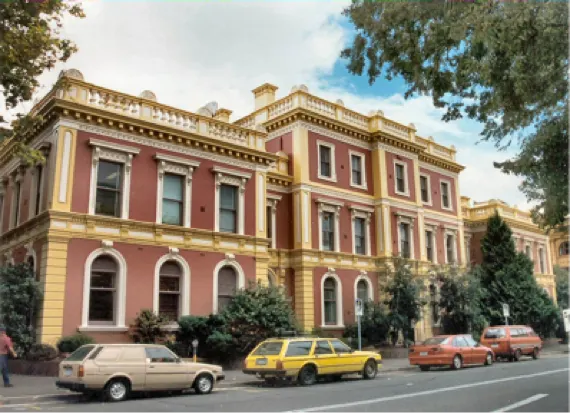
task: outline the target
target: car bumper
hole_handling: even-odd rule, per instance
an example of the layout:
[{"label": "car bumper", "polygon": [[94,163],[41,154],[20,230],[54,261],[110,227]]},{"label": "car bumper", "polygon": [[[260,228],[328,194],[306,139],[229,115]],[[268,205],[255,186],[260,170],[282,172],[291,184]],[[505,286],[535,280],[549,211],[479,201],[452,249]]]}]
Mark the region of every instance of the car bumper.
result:
[{"label": "car bumper", "polygon": [[245,374],[251,375],[268,376],[283,377],[287,375],[287,371],[285,370],[273,370],[267,369],[269,370],[249,369],[244,369],[241,371]]},{"label": "car bumper", "polygon": [[409,361],[410,365],[451,365],[452,363],[452,359],[450,358],[432,357],[419,357],[417,358],[410,358]]},{"label": "car bumper", "polygon": [[56,381],[56,387],[59,388],[68,389],[72,391],[79,392],[83,392],[87,390],[86,386],[84,383],[72,382],[60,381]]}]

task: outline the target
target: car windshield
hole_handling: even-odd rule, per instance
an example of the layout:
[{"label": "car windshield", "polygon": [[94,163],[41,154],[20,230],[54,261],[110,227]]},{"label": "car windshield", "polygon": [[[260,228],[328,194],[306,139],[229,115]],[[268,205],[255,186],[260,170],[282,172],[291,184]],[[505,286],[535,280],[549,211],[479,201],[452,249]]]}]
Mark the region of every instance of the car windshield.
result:
[{"label": "car windshield", "polygon": [[263,343],[254,351],[252,355],[275,356],[279,355],[281,352],[283,346],[283,342],[266,342],[264,343]]},{"label": "car windshield", "polygon": [[87,345],[89,346],[84,346],[79,348],[70,355],[66,360],[71,362],[76,361],[83,361],[87,356],[95,347],[94,345]]},{"label": "car windshield", "polygon": [[488,329],[485,333],[484,338],[488,339],[495,338],[502,338],[506,336],[505,330],[502,328],[490,328],[492,329]]},{"label": "car windshield", "polygon": [[449,337],[435,337],[427,339],[423,343],[423,345],[444,345],[448,343]]}]

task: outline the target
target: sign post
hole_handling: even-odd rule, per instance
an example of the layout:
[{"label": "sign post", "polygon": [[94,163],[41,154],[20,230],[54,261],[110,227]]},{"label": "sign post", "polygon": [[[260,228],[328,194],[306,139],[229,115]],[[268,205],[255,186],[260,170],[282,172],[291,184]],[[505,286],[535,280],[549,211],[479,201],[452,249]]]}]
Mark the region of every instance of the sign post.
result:
[{"label": "sign post", "polygon": [[510,309],[508,304],[503,304],[503,315],[505,319],[505,325],[508,326],[508,319],[510,316]]},{"label": "sign post", "polygon": [[197,350],[199,342],[197,339],[195,339],[192,341],[193,353],[193,362],[197,362]]},{"label": "sign post", "polygon": [[568,333],[570,333],[570,309],[566,309],[564,310],[563,311],[563,319],[565,330]]},{"label": "sign post", "polygon": [[363,316],[363,304],[362,300],[357,298],[355,301],[355,315],[357,319],[358,329],[358,348],[360,352],[361,350],[361,316]]}]

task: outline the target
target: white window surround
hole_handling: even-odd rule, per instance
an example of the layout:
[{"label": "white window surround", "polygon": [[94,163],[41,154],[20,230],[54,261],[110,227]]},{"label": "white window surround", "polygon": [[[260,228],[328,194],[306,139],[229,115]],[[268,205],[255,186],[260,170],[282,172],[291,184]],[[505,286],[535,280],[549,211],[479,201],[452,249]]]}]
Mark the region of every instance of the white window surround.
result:
[{"label": "white window surround", "polygon": [[355,220],[357,218],[361,218],[365,219],[365,253],[367,256],[371,256],[371,233],[370,226],[372,214],[375,209],[366,207],[354,205],[349,205],[348,207],[351,212],[352,245],[352,253],[356,255],[356,243]]},{"label": "white window surround", "polygon": [[[36,202],[40,203],[39,204],[38,216],[42,211],[44,197],[45,175],[45,164],[41,165],[42,169],[41,173],[38,177],[37,170],[38,165],[37,165],[31,169],[31,176],[32,176],[30,193],[29,204],[29,210],[28,217],[31,218],[35,217],[36,206]],[[36,191],[38,184],[38,179],[40,188],[39,187],[40,197],[37,201],[36,195]]]},{"label": "white window surround", "polygon": [[414,225],[415,217],[406,215],[402,213],[393,213],[396,217],[397,224],[396,228],[397,230],[397,234],[398,252],[401,257],[401,245],[400,224],[405,223],[409,225],[409,234],[410,256],[409,260],[414,260],[415,258],[414,230]]},{"label": "white window surround", "polygon": [[6,266],[5,265],[13,266],[15,265],[15,261],[11,250],[5,252],[2,259],[3,259],[2,264],[2,265]]},{"label": "white window surround", "polygon": [[[349,157],[350,179],[350,187],[366,190],[367,188],[366,171],[365,154],[351,150],[349,150]],[[355,184],[353,180],[352,165],[352,157],[355,156],[360,158],[362,184]]]},{"label": "white window surround", "polygon": [[453,229],[445,229],[444,235],[445,257],[445,264],[450,264],[448,260],[447,249],[447,240],[448,236],[452,236],[452,240],[453,244],[452,249],[454,263],[451,264],[459,264],[459,262],[457,252],[457,230]]},{"label": "white window surround", "polygon": [[[439,191],[440,189],[441,208],[445,210],[452,211],[453,209],[453,203],[451,182],[447,180],[440,179],[440,186]],[[449,206],[445,207],[443,203],[443,197],[442,184],[447,184],[448,192],[448,198]]]},{"label": "white window surround", "polygon": [[[185,316],[190,314],[190,302],[191,280],[191,273],[190,268],[185,259],[178,254],[178,249],[171,248],[169,253],[161,257],[156,263],[154,277],[153,300],[153,311],[158,314],[159,310],[160,271],[165,262],[171,261],[176,262],[181,267],[180,296],[181,300],[179,306],[179,316]],[[176,326],[179,324],[175,323],[171,324]]]},{"label": "white window surround", "polygon": [[[408,166],[406,162],[404,162],[396,160],[395,162],[394,160],[394,186],[395,192],[396,194],[408,197],[410,196],[410,189],[408,179]],[[404,192],[400,192],[398,189],[397,180],[397,169],[396,169],[398,165],[403,167],[404,173],[404,188],[405,186]]]},{"label": "white window surround", "polygon": [[[424,173],[420,173],[420,192],[419,197],[423,204],[428,206],[432,206],[433,202],[432,199],[432,195],[431,184],[430,175]],[[421,177],[427,178],[426,179],[427,183],[428,201],[424,201],[421,197]]]},{"label": "white window surround", "polygon": [[245,189],[247,181],[251,178],[252,174],[226,168],[215,166],[211,170],[215,175],[215,203],[214,208],[215,222],[214,231],[219,232],[220,185],[224,184],[234,186],[238,188],[238,200],[237,223],[237,234],[243,235],[245,230]]},{"label": "white window surround", "polygon": [[163,200],[163,194],[164,176],[166,172],[184,177],[183,194],[183,212],[182,223],[183,227],[190,228],[191,224],[192,176],[195,169],[199,167],[200,162],[185,159],[164,154],[157,153],[154,157],[158,164],[157,206],[156,221],[157,224],[162,224]]},{"label": "white window surround", "polygon": [[132,163],[133,156],[139,153],[140,149],[133,147],[120,144],[111,143],[95,139],[89,139],[89,145],[93,147],[90,186],[89,215],[95,215],[96,197],[97,178],[99,162],[101,160],[109,161],[123,164],[123,171],[121,195],[121,210],[120,219],[129,219],[131,175]]},{"label": "white window surround", "polygon": [[366,282],[367,286],[368,298],[369,302],[374,300],[374,294],[372,282],[365,271],[364,271],[359,274],[355,280],[354,285],[354,299],[356,300],[358,296],[357,295],[358,292],[357,289],[358,284],[361,280]]},{"label": "white window surround", "polygon": [[336,201],[325,199],[320,198],[316,200],[318,207],[318,221],[319,243],[319,250],[323,251],[323,240],[322,233],[323,225],[322,227],[323,212],[329,212],[334,214],[334,252],[340,252],[340,227],[339,222],[340,210],[344,205],[344,203]]},{"label": "white window surround", "polygon": [[[112,247],[102,247],[92,252],[86,259],[84,271],[83,297],[82,314],[82,321],[79,330],[84,331],[104,332],[105,331],[127,331],[128,327],[125,325],[127,273],[127,264],[121,253]],[[107,255],[111,257],[116,261],[117,267],[117,279],[115,311],[115,325],[103,325],[89,324],[89,308],[91,284],[91,270],[92,264],[96,258],[103,255]]]},{"label": "white window surround", "polygon": [[268,194],[266,196],[266,207],[271,207],[271,217],[267,217],[268,224],[270,221],[271,225],[272,234],[271,241],[271,248],[276,249],[276,215],[277,205],[283,196],[279,196]]},{"label": "white window surround", "polygon": [[470,235],[466,235],[464,236],[465,246],[465,262],[467,266],[471,266],[471,254],[470,250],[471,248],[471,244],[472,236]]},{"label": "white window surround", "polygon": [[[10,230],[18,226],[21,222],[21,206],[16,204],[21,204],[22,200],[22,195],[23,175],[24,171],[22,167],[18,167],[16,171],[12,175],[10,182],[11,194],[10,211],[10,215],[9,228]],[[16,216],[17,208],[19,211],[18,218],[18,222],[14,223]],[[15,190],[17,186],[19,190],[19,197],[16,197]],[[19,186],[15,185],[19,183]]]},{"label": "white window surround", "polygon": [[[431,232],[432,252],[433,257],[432,258],[432,263],[436,264],[438,263],[437,236],[437,232],[438,228],[437,225],[433,225],[425,224],[424,237],[426,237],[425,233],[429,231]],[[426,248],[426,260],[427,258],[427,246]],[[426,247],[427,245],[427,240],[426,242]]]},{"label": "white window surround", "polygon": [[220,269],[226,266],[232,267],[236,271],[237,277],[237,289],[243,289],[245,286],[245,274],[241,265],[237,262],[232,254],[226,254],[226,258],[218,263],[215,267],[213,273],[213,313],[217,315],[218,309],[218,277]]},{"label": "white window surround", "polygon": [[[336,169],[335,158],[335,145],[331,143],[319,140],[317,140],[317,145],[318,167],[317,165],[318,177],[319,179],[324,180],[335,182],[337,181]],[[322,146],[329,148],[331,153],[331,161],[330,159],[331,167],[330,165],[331,171],[331,177],[323,176],[321,173],[321,162],[320,147]]]},{"label": "white window surround", "polygon": [[[329,268],[327,273],[324,274],[321,279],[321,328],[329,329],[333,329],[344,328],[343,315],[343,305],[342,284],[340,279],[333,268]],[[332,277],[335,281],[336,285],[335,291],[336,295],[336,301],[337,325],[331,325],[325,324],[325,317],[324,294],[324,284],[327,278]]]},{"label": "white window surround", "polygon": [[544,255],[545,250],[544,246],[541,245],[538,249],[538,265],[540,274],[546,274],[547,272],[548,267],[546,262],[545,253]]}]

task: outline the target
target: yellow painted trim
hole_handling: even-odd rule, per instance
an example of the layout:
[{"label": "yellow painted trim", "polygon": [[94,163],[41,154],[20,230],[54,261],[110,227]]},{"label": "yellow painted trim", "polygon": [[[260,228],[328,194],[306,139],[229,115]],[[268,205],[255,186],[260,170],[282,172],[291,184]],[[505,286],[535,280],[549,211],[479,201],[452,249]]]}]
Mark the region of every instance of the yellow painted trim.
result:
[{"label": "yellow painted trim", "polygon": [[296,268],[294,277],[295,289],[295,310],[298,321],[304,329],[310,331],[315,325],[315,320],[314,316],[315,310],[315,301],[313,277],[313,268]]},{"label": "yellow painted trim", "polygon": [[418,238],[420,253],[420,260],[422,261],[426,261],[427,259],[426,250],[425,231],[424,220],[424,216],[422,211],[421,210],[418,214]]},{"label": "yellow painted trim", "polygon": [[308,131],[307,129],[297,125],[292,131],[293,147],[293,157],[294,161],[293,170],[293,183],[296,184],[309,182],[309,154]]},{"label": "yellow painted trim", "polygon": [[[72,192],[73,186],[76,149],[77,138],[76,140],[77,130],[66,127],[60,127],[58,133],[57,153],[55,167],[54,182],[52,187],[53,191],[50,197],[52,201],[51,209],[63,211],[71,211]],[[66,197],[64,202],[61,202],[59,198],[61,180],[64,173],[64,167],[63,163],[65,138],[67,133],[71,134],[71,139],[69,149],[69,159],[67,169],[66,189],[65,192]]]},{"label": "yellow painted trim", "polygon": [[[255,203],[257,210],[255,217],[255,233],[256,237],[261,238],[267,238],[267,220],[271,219],[266,216],[267,195],[266,188],[266,177],[264,173],[260,172],[255,172],[255,185],[256,189],[255,196]],[[260,217],[262,221],[260,222]]]}]

